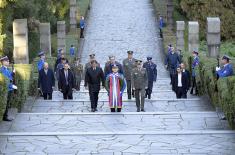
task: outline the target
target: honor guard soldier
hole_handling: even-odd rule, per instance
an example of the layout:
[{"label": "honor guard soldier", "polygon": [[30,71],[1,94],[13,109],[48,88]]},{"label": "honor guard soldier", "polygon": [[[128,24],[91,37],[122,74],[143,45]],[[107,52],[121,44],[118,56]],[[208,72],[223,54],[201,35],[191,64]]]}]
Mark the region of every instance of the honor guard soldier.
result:
[{"label": "honor guard soldier", "polygon": [[135,96],[134,95],[134,91],[132,89],[131,80],[131,76],[132,68],[133,70],[136,66],[135,61],[136,63],[136,59],[134,58],[133,57],[133,51],[127,51],[128,55],[128,58],[124,59],[123,62],[123,69],[124,75],[126,79],[127,85],[127,89],[128,99],[131,99],[131,95]]},{"label": "honor guard soldier", "polygon": [[38,72],[42,69],[43,69],[45,61],[46,56],[45,58],[45,52],[41,51],[38,53],[39,58],[40,56],[40,60],[39,60],[37,65],[38,71]]},{"label": "honor guard soldier", "polygon": [[233,68],[232,64],[228,63],[230,62],[230,58],[226,55],[225,54],[222,58],[222,62],[223,66],[222,68],[218,67],[216,67],[216,72],[219,77],[219,78],[231,76],[233,75]]},{"label": "honor guard soldier", "polygon": [[157,65],[152,62],[152,57],[147,57],[147,62],[144,63],[143,68],[146,68],[148,76],[148,89],[147,87],[145,95],[146,99],[148,96],[148,99],[151,99],[152,90],[153,86],[153,82],[156,82],[157,76]]},{"label": "honor guard soldier", "polygon": [[199,63],[200,63],[198,55],[199,53],[197,51],[193,51],[192,54],[193,54],[192,69],[192,87],[190,93],[190,94],[194,94],[193,92],[194,92],[195,89],[195,96],[196,95],[198,94],[198,92],[196,84],[196,67],[198,67]]},{"label": "honor guard soldier", "polygon": [[17,86],[13,84],[14,79],[12,78],[14,78],[15,70],[11,71],[8,67],[9,67],[9,60],[7,56],[0,58],[0,60],[2,65],[0,69],[0,73],[2,73],[5,78],[6,78],[8,82],[7,84],[8,89],[7,102],[6,108],[3,116],[3,121],[12,121],[12,119],[9,119],[8,116],[8,110],[10,107],[10,99],[12,96],[12,95],[17,88]]},{"label": "honor guard soldier", "polygon": [[71,65],[71,69],[75,77],[75,89],[78,91],[80,91],[80,86],[83,75],[83,66],[80,62],[80,57],[78,57],[74,59],[74,62],[72,66]]},{"label": "honor guard soldier", "polygon": [[132,70],[132,76],[131,74],[132,80],[131,80],[133,88],[133,89],[135,92],[136,104],[137,108],[137,112],[140,112],[140,110],[144,112],[145,110],[144,111],[145,94],[145,89],[149,88],[148,87],[148,77],[146,69],[142,67],[142,61],[140,60],[138,60],[136,61],[137,67]]}]

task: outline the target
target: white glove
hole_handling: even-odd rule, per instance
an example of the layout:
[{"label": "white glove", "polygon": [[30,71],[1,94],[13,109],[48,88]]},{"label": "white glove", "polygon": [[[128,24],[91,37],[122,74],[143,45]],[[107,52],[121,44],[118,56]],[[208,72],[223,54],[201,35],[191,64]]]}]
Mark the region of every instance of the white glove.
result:
[{"label": "white glove", "polygon": [[216,71],[219,71],[220,69],[220,67],[216,67]]},{"label": "white glove", "polygon": [[75,93],[76,89],[75,88],[72,89]]},{"label": "white glove", "polygon": [[16,90],[18,89],[16,85],[12,85],[12,88]]}]

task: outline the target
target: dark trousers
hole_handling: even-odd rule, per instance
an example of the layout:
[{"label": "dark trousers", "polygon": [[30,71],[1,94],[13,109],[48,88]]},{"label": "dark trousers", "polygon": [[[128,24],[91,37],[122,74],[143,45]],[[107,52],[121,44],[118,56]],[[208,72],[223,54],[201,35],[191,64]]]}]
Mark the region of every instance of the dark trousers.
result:
[{"label": "dark trousers", "polygon": [[121,112],[121,109],[123,108],[117,108],[117,110],[114,108],[110,108],[111,112],[117,112],[115,111],[120,112]]},{"label": "dark trousers", "polygon": [[136,89],[135,92],[136,103],[137,109],[141,109],[140,108],[143,110],[144,109],[145,95],[145,89]]},{"label": "dark trousers", "polygon": [[73,96],[71,88],[70,89],[69,85],[67,85],[65,90],[63,92],[63,97],[65,100],[69,99],[73,99]]},{"label": "dark trousers", "polygon": [[96,109],[98,104],[98,98],[99,92],[89,92],[91,104],[91,109]]},{"label": "dark trousers", "polygon": [[146,90],[145,97],[148,97],[150,100],[151,96],[153,87],[153,81],[148,81],[148,88]]},{"label": "dark trousers", "polygon": [[52,100],[52,93],[43,93],[44,100]]},{"label": "dark trousers", "polygon": [[192,78],[192,86],[190,94],[193,94],[194,89],[195,91],[196,96],[198,93],[196,82],[196,77],[194,75]]},{"label": "dark trousers", "polygon": [[10,98],[11,98],[14,91],[8,91],[7,99],[7,103],[5,111],[3,116],[3,120],[5,118],[8,118],[8,110],[10,107]]},{"label": "dark trousers", "polygon": [[177,87],[176,92],[176,97],[179,98],[187,98],[187,92],[185,91],[186,90],[181,87]]},{"label": "dark trousers", "polygon": [[131,99],[131,95],[134,95],[132,94],[133,92],[131,86],[131,80],[127,80],[126,83],[127,81],[127,91],[128,99]]},{"label": "dark trousers", "polygon": [[80,28],[80,38],[84,38],[84,28]]}]

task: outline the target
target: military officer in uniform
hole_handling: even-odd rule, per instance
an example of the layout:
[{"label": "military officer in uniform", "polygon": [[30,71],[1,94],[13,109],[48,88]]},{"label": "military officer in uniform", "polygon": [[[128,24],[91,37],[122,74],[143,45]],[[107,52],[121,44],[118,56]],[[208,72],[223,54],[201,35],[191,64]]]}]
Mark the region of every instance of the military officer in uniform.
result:
[{"label": "military officer in uniform", "polygon": [[157,65],[152,62],[152,57],[147,57],[147,62],[144,63],[143,68],[146,68],[148,76],[148,89],[147,87],[145,95],[146,99],[148,96],[148,99],[151,99],[152,90],[153,86],[153,82],[156,82],[157,76]]},{"label": "military officer in uniform", "polygon": [[230,62],[230,58],[226,55],[225,54],[222,58],[222,60],[223,68],[217,67],[216,68],[216,72],[220,79],[221,78],[231,76],[233,75],[233,68],[232,64],[228,63]]},{"label": "military officer in uniform", "polygon": [[39,58],[40,56],[40,61],[39,59],[37,66],[39,72],[42,68],[43,69],[45,61],[45,57],[46,59],[45,54],[42,50],[41,52],[38,53]]},{"label": "military officer in uniform", "polygon": [[193,54],[192,69],[192,87],[190,93],[190,94],[194,94],[194,89],[195,91],[195,95],[199,94],[198,93],[196,82],[196,70],[195,72],[196,68],[197,67],[198,67],[200,62],[199,59],[198,54],[200,54],[196,51],[193,51],[192,54]]},{"label": "military officer in uniform", "polygon": [[75,89],[78,91],[80,91],[80,86],[83,75],[83,66],[80,62],[80,58],[78,57],[74,59],[74,62],[72,66],[71,65],[71,69],[75,77]]},{"label": "military officer in uniform", "polygon": [[10,106],[10,98],[11,98],[14,91],[15,90],[17,89],[17,86],[13,84],[13,79],[14,81],[13,77],[14,79],[15,70],[11,71],[8,67],[9,67],[9,60],[7,56],[0,58],[0,60],[2,65],[0,69],[0,73],[2,73],[5,78],[6,78],[8,82],[8,86],[7,86],[8,88],[7,103],[5,111],[3,117],[3,121],[12,121],[12,119],[8,118],[8,110]]},{"label": "military officer in uniform", "polygon": [[[94,60],[96,60],[95,55],[96,54],[91,54],[89,55],[90,59],[89,62],[85,64],[85,67],[84,72],[86,72],[88,68],[92,67],[91,61],[92,62]],[[100,65],[97,61],[97,67],[100,67]],[[84,75],[85,75],[85,74],[84,73]]]},{"label": "military officer in uniform", "polygon": [[144,111],[145,94],[145,89],[149,88],[148,87],[148,77],[146,69],[142,67],[142,61],[140,60],[138,60],[136,61],[137,67],[132,70],[131,78],[132,78],[131,80],[133,88],[133,89],[135,92],[136,104],[137,108],[137,112],[140,112],[140,109],[143,113],[145,110]]},{"label": "military officer in uniform", "polygon": [[136,67],[135,63],[136,61],[135,57],[134,59],[133,56],[133,51],[127,51],[128,55],[128,58],[124,59],[123,62],[123,69],[124,75],[126,79],[127,85],[127,89],[128,99],[131,99],[131,95],[135,96],[134,95],[134,91],[132,90],[131,79],[131,75],[132,69]]}]

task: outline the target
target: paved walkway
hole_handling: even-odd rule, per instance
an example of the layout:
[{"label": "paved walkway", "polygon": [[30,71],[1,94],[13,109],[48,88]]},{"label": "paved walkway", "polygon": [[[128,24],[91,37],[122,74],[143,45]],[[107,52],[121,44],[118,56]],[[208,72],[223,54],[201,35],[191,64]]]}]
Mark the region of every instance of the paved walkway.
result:
[{"label": "paved walkway", "polygon": [[181,99],[177,100],[169,84],[169,78],[165,69],[161,69],[163,65],[158,46],[157,29],[152,4],[147,0],[93,0],[92,8],[90,13],[82,55],[82,63],[86,62],[90,53],[96,53],[98,61],[104,66],[104,64],[110,54],[115,54],[119,62],[126,57],[126,50],[133,50],[135,53],[135,57],[144,60],[146,56],[151,55],[158,66],[158,80],[154,85],[153,98],[150,100],[146,100],[146,112],[137,113],[134,100],[127,100],[126,96],[123,97],[124,102],[123,113],[111,114],[108,107],[107,94],[104,90],[101,91],[98,112],[91,114],[88,92],[84,89],[74,94],[74,100],[70,101],[66,101],[62,100],[62,96],[58,91],[54,92],[52,101],[44,101],[40,98],[34,102],[31,99],[26,102],[22,112],[16,115],[16,119],[12,122],[0,122],[0,155],[87,155],[91,154],[114,155],[144,155],[148,154],[161,155],[234,155],[235,149],[235,132],[230,130],[227,121],[220,120],[214,109],[208,101],[204,98],[191,96],[187,99]]}]

